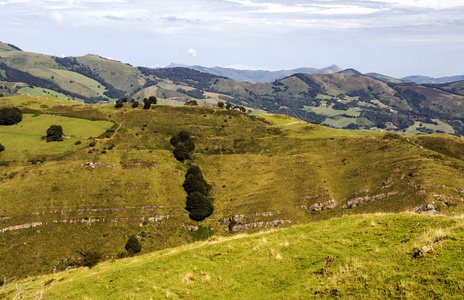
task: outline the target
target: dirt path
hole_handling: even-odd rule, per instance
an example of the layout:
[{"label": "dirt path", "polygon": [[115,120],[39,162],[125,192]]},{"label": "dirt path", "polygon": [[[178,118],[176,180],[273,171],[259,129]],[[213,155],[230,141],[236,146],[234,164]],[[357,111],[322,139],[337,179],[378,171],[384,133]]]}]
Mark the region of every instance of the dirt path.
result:
[{"label": "dirt path", "polygon": [[95,141],[105,141],[112,140],[115,136],[122,125],[122,122],[115,130],[112,136],[108,138],[104,138],[102,139],[96,138]]}]

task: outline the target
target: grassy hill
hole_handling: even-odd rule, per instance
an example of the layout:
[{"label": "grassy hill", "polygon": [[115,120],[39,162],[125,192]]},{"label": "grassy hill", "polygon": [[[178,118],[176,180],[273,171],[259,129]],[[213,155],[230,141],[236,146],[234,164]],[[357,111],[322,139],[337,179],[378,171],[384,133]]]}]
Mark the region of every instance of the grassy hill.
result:
[{"label": "grassy hill", "polygon": [[[435,217],[407,214],[368,215],[348,216],[301,226],[246,235],[236,235],[229,237],[212,237],[206,241],[164,250],[128,259],[105,262],[91,269],[81,268],[42,277],[28,283],[29,294],[42,292],[46,299],[111,299],[133,298],[142,299],[180,298],[213,299],[305,299],[309,298],[380,299],[390,298],[421,299],[439,298],[444,299],[460,298],[464,290],[462,271],[464,266],[462,257],[463,219],[451,217]],[[15,295],[14,284],[8,284],[4,293],[7,297]],[[28,280],[21,285],[26,286]]]},{"label": "grassy hill", "polygon": [[[90,103],[108,103],[122,98],[133,99],[142,102],[145,97],[156,96],[160,104],[181,106],[188,100],[195,100],[202,106],[215,106],[220,101],[243,107],[256,113],[267,113],[284,114],[310,122],[319,123],[336,128],[355,129],[375,131],[389,131],[401,134],[446,133],[464,136],[464,117],[462,113],[464,98],[461,92],[462,84],[458,82],[436,85],[420,85],[413,83],[408,83],[376,73],[362,74],[352,68],[335,74],[308,74],[314,72],[334,72],[336,65],[325,70],[298,69],[288,73],[283,72],[279,77],[288,76],[271,82],[249,83],[181,67],[160,69],[136,67],[113,60],[103,58],[97,55],[87,55],[79,57],[57,57],[23,51],[14,46],[1,43],[0,52],[0,95],[11,96],[20,94],[39,95],[45,94],[50,96]],[[214,73],[225,75],[239,73],[224,69]],[[269,72],[265,72],[259,76],[267,77]],[[210,68],[202,71],[213,72]]]},{"label": "grassy hill", "polygon": [[[0,272],[8,277],[34,275],[67,269],[79,256],[79,249],[100,251],[106,259],[115,258],[123,249],[129,235],[137,235],[143,246],[142,253],[183,245],[212,236],[232,236],[239,232],[253,232],[280,227],[286,227],[345,216],[377,212],[396,213],[407,211],[437,211],[446,215],[461,214],[463,210],[464,180],[460,175],[464,168],[462,139],[446,135],[410,136],[334,129],[306,122],[283,115],[266,115],[262,118],[232,110],[197,107],[155,106],[149,110],[131,108],[130,103],[117,110],[112,104],[90,105],[43,96],[19,96],[0,99],[0,107],[15,105],[21,108],[25,118],[18,125],[1,127],[0,141],[6,148],[0,155]],[[191,221],[185,209],[186,192],[181,188],[188,165],[175,160],[169,140],[181,130],[187,130],[192,135],[195,145],[193,164],[200,166],[206,180],[211,184],[215,210],[212,216],[201,222]],[[62,125],[70,140],[48,143],[40,138],[52,123]]]}]

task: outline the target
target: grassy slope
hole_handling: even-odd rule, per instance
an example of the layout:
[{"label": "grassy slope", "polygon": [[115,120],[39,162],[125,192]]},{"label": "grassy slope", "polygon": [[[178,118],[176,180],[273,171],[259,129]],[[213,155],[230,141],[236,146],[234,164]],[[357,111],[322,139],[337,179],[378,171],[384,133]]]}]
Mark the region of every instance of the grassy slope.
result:
[{"label": "grassy slope", "polygon": [[[144,253],[190,242],[199,236],[183,228],[183,224],[210,226],[217,235],[223,234],[228,225],[217,222],[239,214],[247,216],[236,225],[287,219],[294,225],[352,214],[375,212],[401,212],[415,206],[434,201],[443,214],[463,213],[462,205],[457,202],[447,206],[436,200],[433,195],[440,194],[461,197],[458,192],[447,187],[464,188],[464,179],[457,175],[464,169],[464,164],[456,149],[463,148],[462,140],[439,135],[436,139],[446,141],[437,150],[416,138],[384,139],[381,133],[336,130],[279,116],[265,116],[273,125],[268,125],[262,120],[236,112],[202,107],[176,107],[157,106],[152,110],[131,109],[129,104],[117,111],[112,105],[74,105],[69,101],[41,98],[25,97],[11,98],[11,102],[52,114],[67,117],[104,120],[122,125],[113,140],[99,142],[92,153],[88,153],[89,148],[84,142],[81,148],[65,156],[57,155],[64,149],[65,143],[54,143],[56,153],[40,153],[49,156],[44,164],[31,165],[24,160],[7,163],[0,167],[1,228],[33,222],[43,222],[42,226],[1,233],[0,237],[1,253],[0,268],[4,274],[22,276],[50,272],[55,265],[59,269],[65,267],[60,260],[77,256],[76,251],[80,248],[94,248],[110,256],[122,251],[128,235],[138,234],[141,239]],[[185,213],[185,193],[181,187],[187,166],[176,161],[172,156],[169,138],[182,129],[188,130],[194,138],[196,146],[194,163],[200,166],[207,181],[213,185],[212,195],[215,199],[215,213],[203,222],[192,222]],[[392,196],[350,209],[341,208],[343,204],[358,197],[376,195],[388,192],[398,192]],[[309,205],[335,199],[339,204],[335,209],[319,212],[311,212],[298,206]],[[274,216],[250,216],[269,211],[281,212]],[[86,167],[84,162],[100,162],[97,168]],[[165,216],[162,220],[150,221],[148,217]],[[113,144],[115,148],[102,154],[103,149]],[[149,209],[141,208],[148,205],[163,206]],[[249,231],[260,231],[264,226]],[[422,188],[418,185],[431,185]]]},{"label": "grassy slope", "polygon": [[[207,299],[213,298],[228,299],[299,299],[318,298],[371,299],[404,298],[409,299],[460,298],[464,290],[462,274],[464,268],[462,247],[464,222],[462,218],[434,217],[405,214],[393,215],[365,215],[339,218],[328,221],[251,235],[239,235],[228,238],[212,238],[208,241],[165,250],[133,258],[103,263],[90,270],[81,268],[40,278],[35,284],[39,289],[43,289],[46,299],[120,299],[135,298],[139,299],[184,298]],[[433,247],[433,251],[420,258],[412,258],[416,249],[427,245]],[[327,277],[322,275],[327,254],[335,259],[329,268]]]}]

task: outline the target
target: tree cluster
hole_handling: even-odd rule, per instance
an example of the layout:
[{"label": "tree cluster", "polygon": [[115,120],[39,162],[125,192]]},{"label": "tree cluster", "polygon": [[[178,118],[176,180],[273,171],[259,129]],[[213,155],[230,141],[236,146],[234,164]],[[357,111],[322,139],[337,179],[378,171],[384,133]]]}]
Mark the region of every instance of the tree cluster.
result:
[{"label": "tree cluster", "polygon": [[46,134],[46,140],[47,142],[58,141],[62,141],[63,139],[63,130],[61,125],[52,125],[47,129]]},{"label": "tree cluster", "polygon": [[197,221],[201,221],[212,214],[214,210],[213,199],[208,197],[209,193],[211,189],[211,185],[206,182],[199,167],[192,165],[188,170],[184,180],[183,187],[187,194],[186,209],[189,213],[189,217],[193,220]]},{"label": "tree cluster", "polygon": [[143,109],[150,109],[150,108],[152,104],[155,105],[157,104],[157,100],[155,96],[150,96],[148,99],[146,98],[143,99],[144,104]]},{"label": "tree cluster", "polygon": [[195,148],[194,142],[193,141],[190,136],[190,134],[186,131],[181,131],[176,135],[175,135],[170,139],[170,143],[174,148],[173,153],[175,158],[180,161],[183,162],[188,159],[191,159],[191,156]]},{"label": "tree cluster", "polygon": [[5,107],[0,109],[0,125],[13,125],[19,123],[22,119],[22,114],[20,110],[16,107]]}]

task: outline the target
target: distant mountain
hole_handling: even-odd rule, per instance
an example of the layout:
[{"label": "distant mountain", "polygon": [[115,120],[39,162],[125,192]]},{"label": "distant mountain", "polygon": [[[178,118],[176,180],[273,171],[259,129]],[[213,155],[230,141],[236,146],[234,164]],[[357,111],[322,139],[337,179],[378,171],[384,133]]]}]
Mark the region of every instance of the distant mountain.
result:
[{"label": "distant mountain", "polygon": [[460,81],[464,80],[464,75],[460,75],[444,77],[436,78],[425,76],[418,75],[414,75],[412,76],[408,76],[401,79],[405,80],[420,84],[441,84],[453,82]]},{"label": "distant mountain", "polygon": [[342,70],[336,73],[338,73],[339,74],[352,75],[365,76],[362,73],[352,68],[350,68],[348,69]]},{"label": "distant mountain", "polygon": [[200,66],[191,66],[179,64],[171,64],[167,68],[180,67],[189,68],[195,70],[216,75],[226,77],[235,80],[252,82],[256,82],[260,83],[269,82],[287,77],[297,73],[318,74],[329,74],[336,73],[342,70],[339,66],[334,65],[324,68],[319,69],[315,68],[300,68],[289,70],[272,71],[264,70],[243,70],[231,68],[217,67],[212,68]]},{"label": "distant mountain", "polygon": [[[194,99],[201,105],[215,106],[219,101],[257,111],[284,114],[315,123],[319,123],[336,128],[375,130],[388,130],[400,133],[414,134],[421,133],[444,132],[464,135],[464,82],[455,82],[451,84],[417,84],[374,73],[363,74],[355,69],[340,70],[336,65],[323,69],[302,68],[280,72],[279,76],[289,75],[281,79],[274,79],[278,72],[195,67],[202,71],[190,67],[152,68],[138,67],[94,55],[64,58],[17,50],[16,46],[0,43],[0,94],[7,97],[20,94],[39,95],[45,94],[66,99],[79,100],[90,103],[99,103],[124,98],[140,102],[151,96],[156,96],[160,105],[183,105],[187,100]],[[233,75],[252,76],[263,80],[267,77],[269,81],[262,83],[251,82],[228,79]],[[309,74],[316,72],[328,72],[333,74]]]}]

